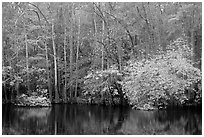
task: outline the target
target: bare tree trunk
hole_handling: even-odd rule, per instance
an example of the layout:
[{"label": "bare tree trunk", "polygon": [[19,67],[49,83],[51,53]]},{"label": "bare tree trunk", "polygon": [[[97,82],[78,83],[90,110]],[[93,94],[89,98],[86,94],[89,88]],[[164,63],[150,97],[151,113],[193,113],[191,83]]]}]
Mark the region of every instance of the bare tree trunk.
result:
[{"label": "bare tree trunk", "polygon": [[75,97],[77,97],[77,93],[78,79],[78,60],[79,54],[80,40],[80,17],[79,15],[79,20],[78,33],[78,42],[77,47],[76,60],[76,75],[77,75],[76,79],[75,92]]},{"label": "bare tree trunk", "polygon": [[[70,71],[70,80],[69,80],[71,83],[72,71],[72,63],[73,65],[72,60],[73,48],[73,44],[72,46],[73,42],[72,38],[73,38],[71,33],[70,40],[70,69],[69,67]],[[72,87],[70,84],[70,99],[72,96]],[[71,31],[72,31],[72,30],[71,29]]]},{"label": "bare tree trunk", "polygon": [[6,88],[7,90],[6,85],[6,81],[4,84],[4,91],[6,104],[8,101],[7,93]]},{"label": "bare tree trunk", "polygon": [[[6,88],[7,90],[6,85],[6,81],[5,77],[2,76],[2,77],[4,81],[3,85],[5,86],[2,88],[5,88],[1,90],[4,91],[5,99],[5,100],[7,104],[8,98],[7,97],[7,93]],[[4,66],[4,61],[2,59],[2,66]],[[3,92],[2,91],[2,93],[3,93]],[[2,98],[3,98],[3,97],[2,96]]]},{"label": "bare tree trunk", "polygon": [[57,83],[58,85],[57,79],[58,81],[57,74],[57,59],[56,50],[54,38],[54,20],[52,23],[52,40],[53,44],[52,42],[53,46],[54,58],[54,63],[55,77],[55,82],[54,80],[55,86],[55,103],[58,103],[59,101],[58,88]]},{"label": "bare tree trunk", "polygon": [[194,36],[195,38],[194,29],[194,11],[193,9],[192,16],[191,29],[191,37],[192,51],[192,59],[193,65],[195,62],[194,53],[195,41]]},{"label": "bare tree trunk", "polygon": [[52,101],[52,95],[51,82],[50,77],[49,64],[48,51],[47,42],[47,40],[45,44],[46,56],[46,64],[47,74],[48,84],[49,96],[51,103]]},{"label": "bare tree trunk", "polygon": [[[94,38],[95,42],[94,40],[95,44],[97,41],[96,37],[97,33],[97,25],[96,21],[97,23],[96,18],[96,13],[94,13],[93,17],[93,21],[94,25],[93,23],[94,27]],[[95,10],[95,5],[94,7],[94,12]]]},{"label": "bare tree trunk", "polygon": [[[105,24],[103,19],[102,21],[102,42],[101,40],[102,44],[102,57],[101,64],[102,62],[101,66],[102,64],[101,69],[104,70],[104,45],[103,44],[104,40],[103,42],[104,36]],[[102,7],[103,9],[103,4]]]},{"label": "bare tree trunk", "polygon": [[[111,44],[110,37],[111,39],[109,26],[110,25],[109,22],[110,24],[108,16],[105,15],[107,14],[104,14],[104,19],[107,17],[107,19],[105,27],[107,33],[108,43],[108,47],[110,47],[110,42]],[[111,63],[109,57],[108,56],[106,57],[107,61],[107,69],[109,69],[111,65]],[[104,10],[106,10],[106,6],[105,5]],[[108,11],[111,13],[111,10]],[[107,10],[108,10],[108,9],[107,8]],[[107,52],[107,54],[108,54],[108,53]]]},{"label": "bare tree trunk", "polygon": [[[71,28],[70,32],[71,30],[70,41],[70,83],[71,81],[72,75],[72,71],[73,57],[73,20],[71,20]],[[71,10],[72,14],[72,19],[74,17],[74,13],[73,15],[74,9],[74,2],[72,6],[72,12]],[[72,98],[72,85],[70,85],[70,98]]]},{"label": "bare tree trunk", "polygon": [[[97,26],[96,13],[94,13],[93,16],[93,22],[94,36],[94,46],[97,46]],[[94,49],[94,54],[96,54],[96,51]],[[94,12],[95,10],[95,5],[94,7]]]},{"label": "bare tree trunk", "polygon": [[195,63],[194,52],[195,42],[194,38],[195,34],[194,33],[194,29],[192,29],[191,32],[191,37],[192,51],[192,62]]},{"label": "bare tree trunk", "polygon": [[[117,48],[118,48],[118,52],[116,53],[118,53],[119,67],[119,71],[123,70],[122,69],[122,64],[121,66],[122,62],[121,56],[122,52],[122,49],[120,45],[118,45]],[[123,44],[123,43],[122,42],[122,44]]]},{"label": "bare tree trunk", "polygon": [[[29,68],[28,55],[28,48],[27,37],[26,28],[25,30],[25,37],[26,51],[26,63],[27,77],[27,83],[28,93],[30,94],[31,93],[30,89],[29,76]],[[25,23],[24,26],[25,28]]]},{"label": "bare tree trunk", "polygon": [[137,10],[140,16],[145,22],[147,26],[148,36],[148,40],[149,46],[146,45],[146,59],[150,53],[151,47],[151,42],[154,43],[154,41],[152,37],[153,34],[152,33],[150,29],[150,23],[148,19],[147,18],[147,12],[144,4],[142,2],[142,7],[144,12],[144,16],[142,16],[140,11],[138,7]]},{"label": "bare tree trunk", "polygon": [[19,95],[19,82],[18,79],[15,85],[15,89],[17,92],[17,98]]},{"label": "bare tree trunk", "polygon": [[67,75],[66,77],[67,73],[67,62],[66,55],[67,57],[66,52],[66,26],[64,32],[65,30],[65,32],[64,36],[65,34],[64,39],[64,58],[65,72],[65,80],[64,93],[64,100],[66,103],[67,99],[67,90],[66,92],[67,88]]},{"label": "bare tree trunk", "polygon": [[[17,57],[16,58],[17,58],[17,60],[16,60],[16,65],[18,63],[18,58],[19,58],[19,51],[18,51],[18,40],[17,40],[17,33],[15,33],[15,43],[17,48],[17,55],[16,55]],[[16,83],[15,89],[17,91],[17,97],[19,97],[19,80],[16,81],[18,83]],[[16,70],[15,70],[18,73],[18,67],[16,66]],[[17,29],[15,28],[17,30]],[[16,26],[15,26],[16,27]],[[16,32],[17,32],[17,31]]]},{"label": "bare tree trunk", "polygon": [[151,13],[150,6],[150,2],[147,3],[148,9],[146,9],[150,11],[146,11],[145,9],[145,16],[146,20],[148,20],[148,27],[151,39],[152,39],[152,43],[151,50],[154,50],[155,38],[154,29],[153,25],[154,25],[151,21],[151,17],[149,17],[149,19],[147,19],[148,17],[147,14],[148,12]]}]

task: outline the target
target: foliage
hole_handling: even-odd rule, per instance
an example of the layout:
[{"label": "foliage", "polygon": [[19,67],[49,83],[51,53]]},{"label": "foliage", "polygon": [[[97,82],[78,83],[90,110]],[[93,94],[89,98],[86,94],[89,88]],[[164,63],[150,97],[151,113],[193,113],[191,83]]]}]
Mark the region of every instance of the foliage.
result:
[{"label": "foliage", "polygon": [[46,106],[51,106],[51,103],[49,99],[45,97],[33,96],[28,97],[27,95],[23,94],[17,98],[16,105],[19,106],[44,106],[48,107]]},{"label": "foliage", "polygon": [[43,89],[46,89],[47,87],[47,82],[46,73],[47,73],[45,69],[32,67],[32,68],[29,69],[29,73],[31,78],[30,77],[30,82],[33,86],[33,90],[36,91],[34,90],[41,89],[39,90]]},{"label": "foliage", "polygon": [[186,50],[188,50],[187,45],[182,45],[185,43],[177,41],[173,43],[179,47],[184,47],[184,49],[181,48],[177,49],[173,48],[164,54],[158,55],[154,58],[150,60],[143,60],[138,62],[130,61],[128,65],[125,70],[127,75],[125,77],[122,84],[127,96],[130,100],[130,104],[134,105],[138,107],[145,104],[148,104],[152,106],[158,106],[162,105],[166,106],[172,99],[177,101],[181,104],[186,103],[184,102],[191,98],[185,93],[190,92],[194,92],[199,98],[201,95],[201,91],[197,91],[194,85],[201,81],[201,74],[200,70],[196,68],[191,64],[187,58],[183,58],[186,56]]},{"label": "foliage", "polygon": [[7,84],[11,86],[14,86],[16,82],[20,83],[23,82],[23,79],[20,77],[14,74],[13,76],[12,71],[13,71],[12,68],[9,66],[4,66],[2,69],[2,78],[3,76],[2,82],[3,84]]},{"label": "foliage", "polygon": [[[34,92],[36,92],[40,95],[42,94],[46,96],[47,92],[47,90],[45,91],[47,84],[46,73],[45,69],[37,68],[33,67],[29,69],[29,73],[30,77],[29,82],[31,86],[31,90]],[[22,68],[20,72],[18,74],[14,73],[11,67],[9,66],[5,66],[7,67],[3,67],[2,71],[3,81],[2,79],[3,84],[8,85],[14,89],[14,90],[18,90],[17,89],[16,87],[20,84],[26,86],[26,81],[27,79],[26,75],[26,71],[25,67],[24,69]]]},{"label": "foliage", "polygon": [[[114,84],[115,82],[119,82],[121,79],[122,74],[117,70],[116,66],[112,66],[108,69],[103,71],[102,70],[98,71],[89,72],[87,76],[85,77],[84,78],[84,83],[85,85],[84,90],[84,94],[87,95],[87,94],[94,95],[98,95],[109,94],[114,95],[118,94],[118,92],[116,88],[115,90]],[[114,93],[111,93],[112,92]]]},{"label": "foliage", "polygon": [[[84,89],[84,94],[99,95],[112,95],[119,94],[123,97],[120,81],[121,76],[116,68],[108,66],[117,66],[121,72],[128,61],[130,66],[127,70],[132,68],[137,70],[132,72],[136,74],[139,69],[144,68],[148,70],[155,68],[166,70],[170,64],[184,73],[181,66],[186,64],[190,73],[193,67],[189,64],[197,64],[197,67],[201,66],[202,31],[202,3],[163,2],[165,3],[158,2],[148,3],[150,2],[115,3],[111,2],[107,3],[100,2],[86,3],[63,3],[13,2],[15,3],[3,2],[2,6],[2,61],[3,67],[11,67],[3,72],[3,83],[7,85],[11,85],[16,87],[19,83],[26,87],[29,93],[33,92],[49,91],[50,99],[55,102],[61,98],[66,102],[68,96],[70,98],[79,96],[83,94],[80,89]],[[179,39],[173,43],[179,36],[184,39]],[[169,79],[169,75],[162,78]],[[87,75],[89,69],[93,70]],[[135,63],[134,59],[140,60]],[[145,59],[152,57],[152,59],[147,60]],[[191,43],[190,47],[187,43]],[[183,61],[181,65],[179,61]]]}]

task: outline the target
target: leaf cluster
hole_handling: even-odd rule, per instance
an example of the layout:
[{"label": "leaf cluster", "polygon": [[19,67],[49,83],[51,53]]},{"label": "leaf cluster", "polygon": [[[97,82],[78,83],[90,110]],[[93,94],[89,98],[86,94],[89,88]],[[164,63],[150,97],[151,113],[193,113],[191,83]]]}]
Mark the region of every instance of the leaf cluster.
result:
[{"label": "leaf cluster", "polygon": [[120,73],[116,66],[111,66],[109,69],[105,70],[95,71],[89,72],[87,76],[84,77],[84,94],[87,95],[87,94],[94,95],[103,94],[112,92],[114,92],[110,94],[117,94],[118,93],[113,91],[117,89],[112,89],[114,88],[113,84],[116,82],[120,81],[122,77],[122,73]]},{"label": "leaf cluster", "polygon": [[176,41],[174,44],[178,46],[178,49],[173,48],[166,53],[161,55],[158,55],[154,58],[149,60],[143,60],[136,62],[130,61],[128,66],[124,69],[126,70],[126,75],[122,83],[123,89],[126,93],[126,94],[130,101],[130,104],[138,106],[148,103],[149,104],[158,106],[159,105],[167,105],[172,99],[177,101],[182,104],[191,98],[185,93],[189,92],[193,92],[197,94],[202,94],[196,90],[194,85],[201,81],[201,74],[200,70],[196,68],[191,64],[187,58],[186,54],[188,50],[188,46],[184,45],[184,43],[180,41]]}]

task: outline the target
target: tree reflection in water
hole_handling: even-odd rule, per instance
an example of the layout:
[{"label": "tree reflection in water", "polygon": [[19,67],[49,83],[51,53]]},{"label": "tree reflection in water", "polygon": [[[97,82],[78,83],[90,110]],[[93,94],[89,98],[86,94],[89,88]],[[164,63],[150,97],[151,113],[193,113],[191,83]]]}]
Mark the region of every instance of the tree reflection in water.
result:
[{"label": "tree reflection in water", "polygon": [[13,106],[3,105],[3,113],[2,117],[3,125],[3,134],[69,134],[96,134],[100,135],[105,134],[201,134],[202,128],[202,111],[198,109],[192,109],[194,108],[186,109],[170,109],[162,111],[146,111],[132,110],[131,108],[123,107],[106,107],[94,105],[91,106],[87,105],[55,105],[50,108],[18,108]]}]

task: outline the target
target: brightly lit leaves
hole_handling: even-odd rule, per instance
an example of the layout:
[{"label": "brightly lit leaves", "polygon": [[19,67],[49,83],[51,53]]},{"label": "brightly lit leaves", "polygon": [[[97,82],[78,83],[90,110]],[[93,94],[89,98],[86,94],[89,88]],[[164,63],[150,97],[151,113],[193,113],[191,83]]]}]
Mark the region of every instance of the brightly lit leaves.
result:
[{"label": "brightly lit leaves", "polygon": [[[183,49],[179,48],[180,50],[174,48],[170,50],[165,54],[159,55],[154,58],[150,60],[144,60],[136,62],[130,61],[128,66],[126,68],[126,75],[122,83],[123,89],[126,93],[127,97],[129,98],[130,104],[134,105],[139,108],[141,105],[148,104],[155,106],[166,105],[173,100],[178,101],[181,105],[192,98],[188,93],[194,93],[200,97],[201,91],[196,90],[196,87],[199,82],[201,82],[201,74],[200,70],[194,67],[189,62],[183,55],[186,55],[186,48]],[[180,47],[187,47],[186,45],[182,45],[182,42],[178,41]]]}]

